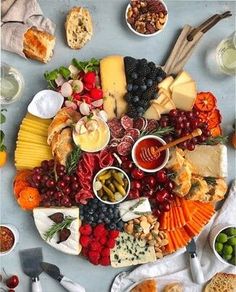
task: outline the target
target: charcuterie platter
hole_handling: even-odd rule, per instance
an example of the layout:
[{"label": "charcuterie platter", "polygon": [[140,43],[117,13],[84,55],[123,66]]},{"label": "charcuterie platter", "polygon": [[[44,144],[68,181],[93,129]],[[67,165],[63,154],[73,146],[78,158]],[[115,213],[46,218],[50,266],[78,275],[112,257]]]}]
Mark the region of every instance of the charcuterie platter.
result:
[{"label": "charcuterie platter", "polygon": [[222,200],[227,190],[227,153],[221,128],[222,117],[217,105],[217,99],[212,92],[201,92],[201,87],[188,72],[182,71],[176,76],[167,75],[162,68],[151,61],[116,55],[85,61],[74,60],[66,67],[61,67],[45,74],[49,89],[41,91],[35,95],[28,107],[28,111],[20,126],[15,153],[15,164],[17,172],[14,182],[14,193],[19,206],[24,210],[32,211],[36,227],[42,239],[55,248],[65,253],[83,256],[95,265],[122,267],[156,261],[185,247],[193,237],[198,235],[214,214],[215,202]]}]

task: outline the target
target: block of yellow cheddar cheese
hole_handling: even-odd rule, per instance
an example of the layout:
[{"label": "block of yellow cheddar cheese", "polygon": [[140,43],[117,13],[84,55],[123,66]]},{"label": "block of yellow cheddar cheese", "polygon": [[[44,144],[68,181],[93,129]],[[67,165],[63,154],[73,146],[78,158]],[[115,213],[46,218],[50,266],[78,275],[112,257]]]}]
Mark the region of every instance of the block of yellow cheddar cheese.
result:
[{"label": "block of yellow cheddar cheese", "polygon": [[126,91],[126,79],[125,72],[124,57],[116,55],[118,56],[108,56],[104,58],[100,61],[100,71],[102,88],[104,95],[104,110],[107,112],[109,120],[116,117],[119,118],[125,113],[127,112],[127,103],[124,98]]}]

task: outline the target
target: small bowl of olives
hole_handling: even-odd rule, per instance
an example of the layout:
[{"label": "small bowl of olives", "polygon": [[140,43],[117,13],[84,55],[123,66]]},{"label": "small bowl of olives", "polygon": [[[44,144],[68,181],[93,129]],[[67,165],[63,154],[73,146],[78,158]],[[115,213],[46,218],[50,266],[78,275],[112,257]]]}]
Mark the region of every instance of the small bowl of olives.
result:
[{"label": "small bowl of olives", "polygon": [[228,225],[221,225],[221,224],[216,226],[211,230],[209,238],[210,244],[212,248],[214,253],[216,256],[222,263],[236,266],[236,226]]}]

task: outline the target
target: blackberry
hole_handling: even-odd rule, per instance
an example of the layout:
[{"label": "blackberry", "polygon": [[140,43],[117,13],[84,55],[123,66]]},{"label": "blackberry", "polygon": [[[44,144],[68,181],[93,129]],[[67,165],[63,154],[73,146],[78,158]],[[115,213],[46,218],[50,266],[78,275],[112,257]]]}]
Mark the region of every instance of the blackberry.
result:
[{"label": "blackberry", "polygon": [[146,84],[145,83],[145,78],[144,77],[140,77],[134,81],[135,84],[139,86],[142,85]]},{"label": "blackberry", "polygon": [[137,79],[138,77],[138,76],[137,72],[133,72],[131,75],[131,76],[133,79]]},{"label": "blackberry", "polygon": [[166,78],[166,74],[161,67],[157,67],[159,68],[156,68],[156,72],[157,76],[162,77],[162,79]]},{"label": "blackberry", "polygon": [[138,105],[144,108],[145,110],[147,108],[148,104],[146,100],[142,99],[138,102]]},{"label": "blackberry", "polygon": [[135,95],[132,99],[133,104],[134,103],[139,102],[140,99],[139,96]]},{"label": "blackberry", "polygon": [[154,85],[149,88],[143,93],[142,98],[143,99],[147,101],[148,102],[152,99],[153,99],[156,93],[156,82]]},{"label": "blackberry", "polygon": [[141,66],[143,67],[139,66],[137,70],[140,75],[143,76],[143,77],[148,75],[151,71],[151,69],[147,66]]},{"label": "blackberry", "polygon": [[124,58],[125,68],[126,74],[128,75],[134,71],[135,71],[137,63],[137,60],[136,59],[129,56]]},{"label": "blackberry", "polygon": [[140,59],[138,63],[139,63],[139,65],[143,66],[148,65],[148,63],[147,59],[143,58],[141,59]]},{"label": "blackberry", "polygon": [[155,80],[157,75],[156,72],[155,68],[154,70],[151,71],[146,77],[151,80]]},{"label": "blackberry", "polygon": [[135,118],[137,116],[137,112],[136,108],[134,104],[129,104],[128,107],[127,115],[133,118]]},{"label": "blackberry", "polygon": [[127,92],[124,97],[124,99],[128,102],[130,102],[132,99],[132,94],[129,92]]},{"label": "blackberry", "polygon": [[155,69],[156,67],[155,63],[153,62],[149,62],[148,65],[151,70]]}]

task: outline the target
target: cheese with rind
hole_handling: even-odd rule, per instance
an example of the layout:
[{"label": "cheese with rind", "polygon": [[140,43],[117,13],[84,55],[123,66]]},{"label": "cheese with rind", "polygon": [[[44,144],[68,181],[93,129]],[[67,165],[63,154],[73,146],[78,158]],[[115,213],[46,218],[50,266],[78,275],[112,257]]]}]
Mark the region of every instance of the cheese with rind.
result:
[{"label": "cheese with rind", "polygon": [[[126,222],[133,219],[138,218],[144,214],[153,212],[151,211],[151,207],[148,198],[142,197],[137,199],[126,201],[124,202],[119,205],[119,210],[122,221]],[[138,206],[134,208],[135,205],[137,205]]]},{"label": "cheese with rind", "polygon": [[190,81],[193,81],[192,77],[185,71],[181,71],[183,72],[180,72],[172,83],[169,88],[172,92],[173,90],[173,88],[178,85],[186,83]]},{"label": "cheese with rind", "polygon": [[169,77],[166,77],[163,81],[158,84],[158,88],[160,89],[162,88],[168,91],[171,89],[169,89],[174,80],[175,79],[171,76],[167,76]]}]

